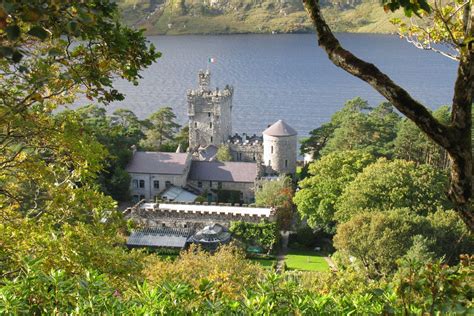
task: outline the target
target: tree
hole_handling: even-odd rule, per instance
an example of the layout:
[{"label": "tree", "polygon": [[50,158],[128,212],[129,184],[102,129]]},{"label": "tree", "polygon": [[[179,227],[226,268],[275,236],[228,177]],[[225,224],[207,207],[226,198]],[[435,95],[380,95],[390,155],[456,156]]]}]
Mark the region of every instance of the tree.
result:
[{"label": "tree", "polygon": [[79,114],[83,123],[88,133],[94,136],[96,140],[102,144],[108,151],[107,160],[104,164],[104,170],[99,173],[98,180],[102,190],[106,194],[111,196],[116,200],[121,201],[125,201],[129,199],[129,193],[130,177],[125,170],[127,165],[132,157],[132,151],[131,147],[144,138],[143,128],[143,124],[132,111],[120,109],[116,110],[111,116],[107,116],[105,108],[93,104],[88,106],[79,108],[75,112]]},{"label": "tree", "polygon": [[171,107],[163,107],[156,112],[150,115],[147,121],[146,139],[140,144],[144,147],[151,150],[155,150],[160,151],[168,142],[168,144],[172,142],[180,126],[179,124],[175,122],[176,116],[173,111]]},{"label": "tree", "polygon": [[413,245],[414,237],[418,235],[431,235],[429,222],[425,217],[414,215],[404,210],[390,211],[392,212],[378,212],[358,214],[349,221],[338,226],[336,235],[334,237],[334,245],[337,250],[355,258],[358,264],[362,266],[370,277],[375,278],[389,275],[395,272],[397,268],[397,260],[406,255]]},{"label": "tree", "polygon": [[[149,46],[142,32],[123,27],[117,20],[117,5],[109,1],[44,1],[4,0],[0,4],[0,211],[2,218],[0,225],[0,275],[14,277],[20,273],[18,267],[27,256],[37,260],[45,272],[61,266],[68,274],[81,273],[88,269],[94,269],[114,276],[114,282],[119,283],[140,273],[137,257],[114,245],[122,241],[116,233],[121,221],[115,212],[116,202],[100,192],[96,183],[98,173],[102,172],[107,151],[97,140],[79,113],[68,110],[55,115],[66,104],[71,104],[80,93],[91,99],[103,104],[123,99],[123,95],[113,87],[113,78],[119,77],[137,84],[139,72],[159,57],[153,46]],[[126,271],[123,266],[134,267],[132,271]]]},{"label": "tree", "polygon": [[[395,158],[397,158],[414,161],[419,164],[429,164],[437,168],[446,169],[448,168],[448,161],[447,152],[441,147],[428,138],[412,121],[406,119],[400,122],[398,133],[394,143]],[[449,124],[450,116],[450,111],[448,107],[442,107],[433,112],[433,115],[441,122],[445,124]]]},{"label": "tree", "polygon": [[430,50],[456,61],[459,61],[460,55],[464,45],[469,43],[465,41],[463,23],[465,13],[463,7],[471,3],[463,1],[442,1],[433,1],[433,6],[426,10],[420,10],[419,15],[423,17],[422,23],[418,23],[412,18],[408,24],[400,19],[392,19],[391,22],[395,25],[399,27],[399,35],[417,48],[425,50]]},{"label": "tree", "polygon": [[323,157],[309,166],[309,172],[310,176],[299,182],[300,190],[296,192],[294,199],[298,211],[300,215],[308,220],[308,224],[313,228],[323,229],[327,233],[334,233],[336,224],[335,211],[335,205],[339,197],[345,189],[365,167],[375,161],[374,157],[368,153],[357,151],[341,151],[329,154]]},{"label": "tree", "polygon": [[[415,99],[405,90],[395,83],[375,66],[360,59],[350,52],[343,48],[332,32],[323,18],[318,0],[305,0],[305,7],[312,20],[317,33],[318,43],[326,52],[329,58],[336,66],[340,67],[349,73],[365,81],[382,95],[435,142],[447,151],[451,162],[450,173],[450,185],[448,195],[454,204],[455,209],[472,232],[474,228],[474,215],[471,209],[472,197],[472,180],[473,164],[471,146],[471,135],[474,74],[474,50],[472,50],[474,33],[474,12],[471,1],[466,2],[460,9],[463,13],[460,39],[458,44],[460,49],[458,72],[454,90],[453,102],[451,106],[451,121],[448,126],[435,119],[428,109]],[[431,8],[426,0],[412,1],[384,0],[383,3],[386,10],[396,10],[402,7],[407,14],[419,14],[420,10],[430,12]]]},{"label": "tree", "polygon": [[388,103],[383,103],[374,108],[370,107],[367,101],[358,97],[351,100],[347,101],[343,108],[332,116],[331,121],[312,131],[311,137],[303,141],[301,151],[311,153],[316,157],[337,151],[346,150],[356,150],[363,149],[376,155],[392,156],[392,143],[396,136],[397,130],[397,126],[400,120],[399,115],[395,113],[392,106]]},{"label": "tree", "polygon": [[293,218],[294,210],[293,198],[294,194],[293,184],[290,177],[280,177],[279,179],[270,181],[263,180],[256,186],[261,186],[261,188],[257,189],[255,193],[256,205],[264,207],[271,207],[275,208],[276,212],[278,227],[279,229],[290,230]]},{"label": "tree", "polygon": [[239,222],[231,222],[230,230],[236,238],[248,245],[260,246],[261,247],[269,252],[272,250],[273,246],[277,243],[278,239],[278,235],[277,226],[274,222],[270,222],[262,221],[259,223]]},{"label": "tree", "polygon": [[434,212],[439,208],[449,209],[449,202],[444,196],[447,180],[443,172],[428,165],[417,165],[412,162],[400,160],[389,161],[383,158],[370,165],[357,175],[353,181],[347,185],[335,204],[336,218],[340,223],[347,221],[355,215],[364,212],[387,211],[394,209],[406,208],[419,215],[426,215]]},{"label": "tree", "polygon": [[231,161],[232,159],[231,152],[230,154],[230,149],[228,145],[227,145],[224,144],[219,146],[217,152],[216,156],[217,160],[222,161]]}]

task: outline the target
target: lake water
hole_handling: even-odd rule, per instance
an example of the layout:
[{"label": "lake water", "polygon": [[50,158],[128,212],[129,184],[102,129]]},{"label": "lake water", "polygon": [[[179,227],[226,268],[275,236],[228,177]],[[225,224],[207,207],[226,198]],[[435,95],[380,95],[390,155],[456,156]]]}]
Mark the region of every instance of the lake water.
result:
[{"label": "lake water", "polygon": [[[346,100],[359,96],[369,101],[372,106],[385,100],[365,83],[334,66],[319,47],[314,34],[293,34],[289,35],[174,36],[157,36],[148,38],[164,56],[144,72],[139,87],[121,81],[117,82],[118,89],[127,95],[124,101],[111,104],[108,109],[125,108],[133,110],[139,117],[144,118],[162,106],[171,106],[182,124],[186,122],[186,90],[197,86],[197,71],[208,66],[208,58],[213,57],[217,62],[209,66],[212,74],[211,83],[213,87],[223,87],[227,84],[233,85],[235,90],[233,105],[233,132],[260,133],[267,125],[283,118],[303,136],[329,119],[334,112],[341,108]],[[455,62],[434,53],[419,50],[395,36],[359,34],[337,34],[344,46],[360,57],[375,64],[420,101],[432,109],[451,102],[457,66]]]}]

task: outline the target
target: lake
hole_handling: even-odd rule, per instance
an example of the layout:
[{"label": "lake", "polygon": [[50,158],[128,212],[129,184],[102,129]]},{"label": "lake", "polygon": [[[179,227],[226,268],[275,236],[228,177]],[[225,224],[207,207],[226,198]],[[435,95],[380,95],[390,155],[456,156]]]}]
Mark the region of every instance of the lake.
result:
[{"label": "lake", "polygon": [[[309,131],[328,121],[333,113],[342,107],[345,101],[360,95],[374,106],[385,100],[370,86],[333,65],[317,44],[315,34],[290,34],[284,35],[157,36],[148,38],[163,55],[157,62],[144,72],[139,87],[121,81],[117,82],[116,87],[127,95],[123,102],[115,102],[108,107],[110,112],[117,108],[127,108],[133,110],[142,119],[163,106],[172,106],[181,124],[186,123],[186,90],[197,86],[197,71],[209,67],[212,74],[211,83],[213,87],[223,87],[227,84],[233,85],[235,90],[233,105],[233,132],[260,133],[267,125],[279,119],[284,119],[298,131],[300,136],[307,135]],[[418,100],[433,109],[445,104],[450,104],[452,96],[457,67],[455,62],[432,52],[418,50],[396,36],[364,34],[336,34],[343,45],[358,56],[376,65],[396,82],[407,90]],[[208,65],[209,57],[215,58],[217,63]]]}]

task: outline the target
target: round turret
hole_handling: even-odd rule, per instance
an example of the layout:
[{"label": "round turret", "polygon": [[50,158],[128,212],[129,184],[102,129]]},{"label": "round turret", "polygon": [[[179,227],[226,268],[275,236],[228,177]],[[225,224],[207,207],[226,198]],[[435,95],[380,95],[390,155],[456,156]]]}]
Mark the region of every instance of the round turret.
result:
[{"label": "round turret", "polygon": [[294,175],[296,172],[297,148],[297,132],[283,120],[280,120],[267,128],[263,133],[264,159],[264,164],[266,167],[267,174],[290,174]]}]

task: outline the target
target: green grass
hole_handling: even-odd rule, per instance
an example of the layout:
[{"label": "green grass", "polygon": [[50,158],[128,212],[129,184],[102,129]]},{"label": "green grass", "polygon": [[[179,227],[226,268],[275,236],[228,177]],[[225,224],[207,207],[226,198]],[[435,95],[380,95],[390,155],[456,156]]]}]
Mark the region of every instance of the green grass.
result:
[{"label": "green grass", "polygon": [[257,259],[251,258],[253,259],[248,259],[255,263],[257,263],[266,269],[271,269],[273,264],[277,261],[273,259]]},{"label": "green grass", "polygon": [[314,271],[329,271],[329,266],[324,258],[324,254],[320,252],[313,251],[307,250],[289,250],[285,260],[288,269],[291,270]]}]

